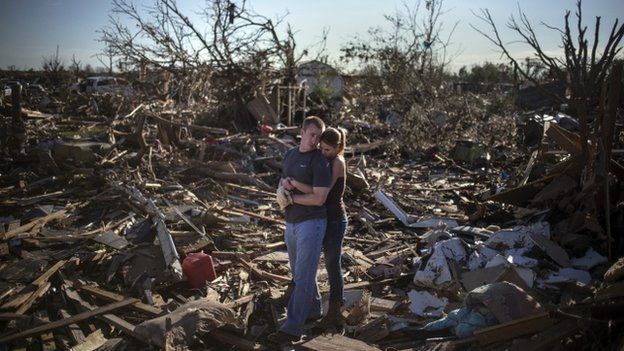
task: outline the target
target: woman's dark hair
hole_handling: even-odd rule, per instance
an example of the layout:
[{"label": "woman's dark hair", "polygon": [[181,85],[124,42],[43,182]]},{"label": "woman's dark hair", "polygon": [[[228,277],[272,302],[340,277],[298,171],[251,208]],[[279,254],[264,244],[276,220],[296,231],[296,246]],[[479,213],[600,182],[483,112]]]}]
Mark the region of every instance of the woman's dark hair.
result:
[{"label": "woman's dark hair", "polygon": [[325,143],[333,147],[338,149],[338,155],[343,155],[346,144],[346,131],[341,128],[337,128],[329,127],[321,134],[320,141]]}]

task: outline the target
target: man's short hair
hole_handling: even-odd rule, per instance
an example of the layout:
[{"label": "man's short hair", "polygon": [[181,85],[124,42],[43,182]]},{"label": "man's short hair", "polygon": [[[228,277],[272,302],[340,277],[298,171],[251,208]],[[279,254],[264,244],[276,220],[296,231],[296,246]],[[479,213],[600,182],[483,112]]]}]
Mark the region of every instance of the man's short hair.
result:
[{"label": "man's short hair", "polygon": [[309,125],[313,124],[318,128],[321,130],[325,130],[325,124],[323,120],[320,117],[316,116],[309,116],[304,119],[302,125],[302,129],[306,129]]}]

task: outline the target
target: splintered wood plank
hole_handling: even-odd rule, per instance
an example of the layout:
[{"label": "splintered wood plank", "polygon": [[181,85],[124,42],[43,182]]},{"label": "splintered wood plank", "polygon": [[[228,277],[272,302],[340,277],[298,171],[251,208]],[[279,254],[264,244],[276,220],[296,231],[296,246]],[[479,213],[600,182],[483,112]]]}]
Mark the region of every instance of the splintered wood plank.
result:
[{"label": "splintered wood plank", "polygon": [[[578,331],[580,327],[575,320],[565,320],[557,324],[551,326],[529,338],[528,336],[523,339],[515,340],[509,350],[514,351],[530,350],[535,351],[546,351],[555,350],[561,348],[561,341],[571,336]],[[574,349],[574,347],[567,346],[570,349]]]},{"label": "splintered wood plank", "polygon": [[16,313],[19,314],[23,314],[30,309],[37,299],[44,295],[49,289],[51,285],[48,281],[46,283],[39,286],[35,292],[31,294],[27,300],[17,309]]},{"label": "splintered wood plank", "polygon": [[49,278],[64,266],[67,262],[67,260],[63,260],[59,261],[50,268],[43,274],[31,283],[38,286],[48,281]]},{"label": "splintered wood plank", "polygon": [[[48,351],[52,351],[57,349],[55,342],[54,334],[50,331],[48,331],[41,334],[40,333],[40,338],[42,346],[42,349]],[[40,312],[41,316],[43,320],[47,323],[51,322],[50,321],[46,311],[44,310]]]},{"label": "splintered wood plank", "polygon": [[474,332],[474,336],[480,345],[486,345],[497,342],[507,340],[523,335],[531,334],[536,332],[541,331],[555,323],[556,319],[551,318],[548,312],[545,312],[515,320],[494,326],[481,329]]},{"label": "splintered wood plank", "polygon": [[494,195],[485,198],[485,200],[493,201],[503,203],[521,205],[531,200],[543,187],[554,179],[559,174],[552,174],[518,187],[502,191]]},{"label": "splintered wood plank", "polygon": [[[148,342],[142,336],[134,332],[135,327],[136,326],[132,324],[113,314],[108,313],[97,317],[98,318],[116,327],[124,333],[144,342]],[[75,290],[71,289],[72,284],[68,281],[65,281],[64,286],[64,291],[68,299],[74,301],[78,307],[91,311],[97,309],[97,307],[83,300],[80,296]]]},{"label": "splintered wood plank", "polygon": [[275,194],[271,192],[268,192],[263,190],[257,189],[253,187],[249,187],[231,183],[224,183],[225,186],[242,190],[246,193],[252,192],[260,195],[273,197]]},{"label": "splintered wood plank", "polygon": [[371,304],[370,309],[371,307],[371,311],[391,312],[399,305],[398,301],[391,300],[380,298],[372,297],[370,302]]},{"label": "splintered wood plank", "polygon": [[381,351],[378,348],[371,346],[360,340],[353,339],[337,334],[329,334],[325,335],[320,335],[294,348],[296,350],[325,351],[343,351],[347,350],[352,351]]},{"label": "splintered wood plank", "polygon": [[[85,338],[85,336],[83,332],[80,327],[76,324],[70,324],[67,329],[69,333],[70,338],[71,337],[75,344],[80,344],[84,342]],[[70,318],[72,316],[65,310],[60,308],[59,312],[60,316],[64,319]]]},{"label": "splintered wood plank", "polygon": [[253,294],[245,296],[225,304],[228,307],[233,309],[249,302],[255,298]]},{"label": "splintered wood plank", "polygon": [[[31,283],[23,288],[18,292],[18,296],[4,304],[0,308],[5,309],[9,309],[18,307],[18,313],[23,314],[32,304],[38,298],[49,288],[50,285],[47,280],[61,268],[62,268],[67,261],[65,260],[61,260],[54,265]],[[41,286],[48,286],[45,289]]]},{"label": "splintered wood plank", "polygon": [[12,238],[21,233],[29,231],[36,227],[40,228],[44,226],[47,222],[64,217],[66,212],[65,210],[60,210],[44,217],[37,218],[30,222],[26,224],[10,230],[4,234],[4,240],[8,240]]},{"label": "splintered wood plank", "polygon": [[34,335],[36,335],[72,324],[80,322],[98,316],[105,314],[124,307],[135,303],[140,300],[135,298],[131,298],[120,302],[116,302],[93,310],[80,313],[69,318],[56,321],[39,326],[0,338],[0,344]]},{"label": "splintered wood plank", "polygon": [[206,235],[205,231],[200,230],[193,222],[182,213],[179,208],[170,202],[164,197],[162,198],[169,207],[171,207],[178,216],[183,219],[183,221],[189,225],[193,230],[201,236],[206,236]]},{"label": "splintered wood plank", "polygon": [[394,278],[390,278],[382,280],[376,281],[365,281],[346,284],[345,283],[344,290],[349,290],[362,289],[370,286],[379,285],[389,284],[394,283],[398,280],[402,278],[401,277],[398,277]]},{"label": "splintered wood plank", "polygon": [[105,314],[99,317],[106,322],[114,326],[123,332],[139,340],[145,341],[142,336],[141,336],[134,332],[136,326],[113,314]]},{"label": "splintered wood plank", "polygon": [[[109,301],[123,301],[126,297],[105,290],[94,286],[89,285],[85,285],[78,288],[83,291],[84,291],[103,299]],[[157,316],[163,313],[161,309],[141,302],[138,302],[130,307],[136,310],[153,316]]]},{"label": "splintered wood plank", "polygon": [[215,339],[225,344],[232,345],[241,350],[250,351],[262,350],[266,349],[266,348],[252,341],[228,332],[218,329],[210,331],[210,335]]},{"label": "splintered wood plank", "polygon": [[243,266],[249,270],[255,275],[263,279],[269,279],[277,283],[287,283],[291,281],[291,277],[283,276],[264,271],[258,268],[253,264],[241,258],[239,261]]},{"label": "splintered wood plank", "polygon": [[82,342],[71,348],[71,351],[91,351],[98,350],[101,346],[105,344],[108,339],[105,338],[101,329],[99,329],[94,332],[90,334]]},{"label": "splintered wood plank", "polygon": [[265,216],[252,212],[237,208],[235,208],[231,210],[227,209],[223,209],[222,212],[229,215],[233,215],[237,216],[244,215],[248,215],[248,216],[264,220],[266,221],[280,224],[285,225],[285,221],[283,220],[278,219]]}]

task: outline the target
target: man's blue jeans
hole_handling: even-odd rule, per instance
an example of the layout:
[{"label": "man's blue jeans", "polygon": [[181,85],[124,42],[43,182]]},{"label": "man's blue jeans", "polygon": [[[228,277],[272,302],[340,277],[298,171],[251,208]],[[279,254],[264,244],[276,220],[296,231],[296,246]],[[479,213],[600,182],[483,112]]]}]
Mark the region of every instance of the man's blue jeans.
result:
[{"label": "man's blue jeans", "polygon": [[316,278],[322,245],[327,223],[325,218],[309,220],[297,223],[286,223],[285,238],[292,274],[294,278],[294,289],[288,304],[286,322],[281,326],[280,330],[292,335],[299,336],[303,333],[303,327],[308,317],[319,317],[322,313],[321,299]]},{"label": "man's blue jeans", "polygon": [[328,220],[325,236],[323,242],[323,250],[330,289],[329,302],[342,302],[344,297],[344,285],[341,264],[341,257],[343,241],[347,225],[347,218],[334,220]]}]

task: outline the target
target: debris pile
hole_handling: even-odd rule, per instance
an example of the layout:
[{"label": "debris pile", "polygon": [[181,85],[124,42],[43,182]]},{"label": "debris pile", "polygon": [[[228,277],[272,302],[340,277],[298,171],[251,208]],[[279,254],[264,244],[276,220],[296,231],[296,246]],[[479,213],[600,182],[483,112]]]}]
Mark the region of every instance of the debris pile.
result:
[{"label": "debris pile", "polygon": [[[16,349],[23,348],[94,350],[155,347],[166,349],[272,349],[265,336],[276,330],[284,316],[283,292],[291,276],[283,238],[284,222],[274,196],[283,154],[297,143],[298,128],[275,123],[256,131],[236,132],[194,124],[202,112],[176,109],[163,102],[141,103],[116,94],[74,96],[69,102],[44,109],[29,105],[18,112],[25,122],[22,144],[4,143],[0,171],[0,302],[2,330],[0,344]],[[342,255],[345,285],[345,335],[309,333],[302,346],[309,350],[336,349],[370,350],[433,349],[442,342],[456,348],[519,349],[621,345],[624,260],[613,260],[620,251],[623,208],[617,149],[600,163],[611,167],[607,191],[597,189],[595,166],[582,163],[580,135],[550,120],[540,125],[538,148],[528,155],[517,145],[520,116],[484,114],[473,101],[481,97],[468,94],[456,104],[428,109],[412,108],[396,129],[389,120],[363,121],[345,112],[337,123],[349,131],[347,192],[345,200],[350,220]],[[418,144],[404,139],[424,127],[437,137]],[[4,128],[11,129],[10,98],[2,111]],[[265,100],[247,105],[252,116],[269,105]],[[323,263],[318,272],[322,292],[329,291]]]}]

